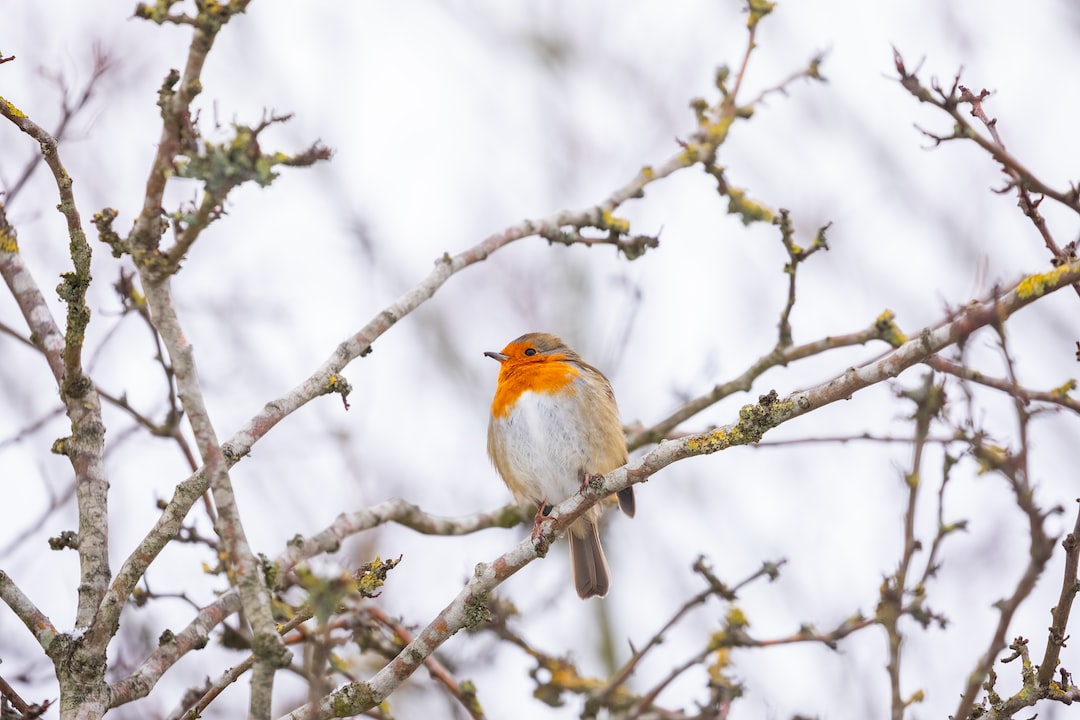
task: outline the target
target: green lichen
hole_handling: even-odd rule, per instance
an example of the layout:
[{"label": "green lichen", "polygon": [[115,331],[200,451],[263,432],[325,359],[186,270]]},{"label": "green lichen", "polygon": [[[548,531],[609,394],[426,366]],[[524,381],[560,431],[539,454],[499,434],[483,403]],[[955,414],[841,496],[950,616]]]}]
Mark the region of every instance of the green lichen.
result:
[{"label": "green lichen", "polygon": [[749,14],[747,25],[749,29],[754,29],[759,21],[770,14],[775,7],[775,3],[764,0],[749,0],[748,6]]},{"label": "green lichen", "polygon": [[99,212],[94,214],[91,221],[98,231],[99,240],[109,246],[114,257],[119,258],[124,254],[130,251],[129,247],[113,228],[113,223],[118,215],[118,210],[111,208],[104,208]]},{"label": "green lichen", "polygon": [[729,197],[728,213],[740,216],[744,225],[748,226],[755,222],[773,222],[776,214],[761,203],[749,199],[744,190],[728,186],[725,194]]},{"label": "green lichen", "polygon": [[473,681],[465,680],[458,684],[460,702],[468,709],[473,717],[480,717],[484,715],[482,706],[477,696],[477,689]]},{"label": "green lichen", "polygon": [[330,699],[331,717],[350,717],[379,705],[384,705],[384,716],[390,717],[389,707],[379,701],[378,696],[370,684],[360,681],[355,681],[348,684],[331,694]]},{"label": "green lichen", "polygon": [[472,601],[466,609],[464,620],[464,627],[470,630],[475,628],[492,620],[492,613],[488,605],[488,593],[481,593],[474,597]]}]

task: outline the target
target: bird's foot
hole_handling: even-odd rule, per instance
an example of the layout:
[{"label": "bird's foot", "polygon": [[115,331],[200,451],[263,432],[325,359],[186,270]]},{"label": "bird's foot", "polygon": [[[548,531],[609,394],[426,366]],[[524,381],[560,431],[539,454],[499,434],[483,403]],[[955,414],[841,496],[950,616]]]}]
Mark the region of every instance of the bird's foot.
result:
[{"label": "bird's foot", "polygon": [[539,506],[536,514],[534,518],[534,523],[531,534],[531,540],[539,557],[545,557],[550,546],[551,526],[557,518],[557,516],[552,515],[553,506],[543,501]]}]

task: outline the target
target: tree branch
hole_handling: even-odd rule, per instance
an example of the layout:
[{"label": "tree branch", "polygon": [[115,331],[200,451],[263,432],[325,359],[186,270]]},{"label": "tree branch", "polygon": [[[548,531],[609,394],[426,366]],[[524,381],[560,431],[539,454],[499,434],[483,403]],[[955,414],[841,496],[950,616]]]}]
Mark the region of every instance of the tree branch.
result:
[{"label": "tree branch", "polygon": [[59,633],[50,620],[2,569],[0,569],[0,597],[13,611],[33,635],[47,653]]},{"label": "tree branch", "polygon": [[780,399],[774,391],[741,409],[736,423],[678,440],[664,442],[641,457],[590,482],[586,489],[557,505],[540,525],[537,541],[527,537],[518,546],[489,563],[477,564],[473,576],[456,597],[387,665],[366,682],[351,682],[322,699],[317,708],[308,704],[282,717],[288,720],[313,720],[362,712],[381,702],[418,668],[425,658],[461,629],[474,626],[486,618],[485,600],[493,589],[545,552],[548,544],[600,499],[647,479],[670,464],[691,457],[710,454],[734,446],[755,443],[771,428],[824,406],[850,397],[857,392],[894,376],[988,325],[996,324],[1043,295],[1080,281],[1080,260],[1047,273],[1028,276],[1000,298],[970,304],[954,318],[937,328],[924,330],[917,339],[907,341],[882,358],[850,370],[828,382]]},{"label": "tree branch", "polygon": [[74,470],[79,511],[79,552],[81,572],[75,627],[88,627],[110,581],[108,546],[107,478],[103,460],[105,427],[102,421],[100,401],[90,379],[83,374],[82,349],[90,313],[85,303],[86,293],[90,283],[90,251],[72,192],[72,181],[60,159],[55,139],[7,100],[0,96],[0,114],[40,144],[42,154],[55,179],[60,199],[58,208],[67,221],[70,254],[74,267],[73,271],[63,273],[58,292],[67,305],[67,328],[62,336],[34,279],[21,260],[14,230],[0,204],[0,270],[31,332],[45,356],[56,380],[72,427],[72,435],[54,444],[54,451],[67,456]]},{"label": "tree branch", "polygon": [[1060,651],[1068,638],[1067,629],[1070,613],[1080,587],[1080,577],[1077,570],[1080,565],[1080,506],[1072,530],[1065,538],[1062,543],[1065,553],[1062,584],[1058,602],[1052,610],[1052,623],[1049,629],[1049,635],[1045,652],[1039,667],[1037,680],[1040,687],[1045,687],[1050,685],[1058,665]]}]

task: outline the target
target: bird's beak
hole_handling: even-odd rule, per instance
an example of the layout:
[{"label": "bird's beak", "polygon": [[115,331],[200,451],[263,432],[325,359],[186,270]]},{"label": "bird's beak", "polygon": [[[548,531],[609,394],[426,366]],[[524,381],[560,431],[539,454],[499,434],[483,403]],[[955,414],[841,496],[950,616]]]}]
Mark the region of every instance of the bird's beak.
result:
[{"label": "bird's beak", "polygon": [[505,354],[499,352],[489,351],[485,351],[484,355],[493,359],[495,359],[501,363],[506,361],[509,356]]}]

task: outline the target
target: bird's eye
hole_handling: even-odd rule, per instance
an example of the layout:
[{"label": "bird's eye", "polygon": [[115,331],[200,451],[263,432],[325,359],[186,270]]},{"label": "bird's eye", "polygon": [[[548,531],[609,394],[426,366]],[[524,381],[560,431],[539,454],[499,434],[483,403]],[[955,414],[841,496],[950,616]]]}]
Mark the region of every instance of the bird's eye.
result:
[{"label": "bird's eye", "polygon": [[530,347],[524,351],[524,355],[527,356],[534,356],[537,352],[538,351],[534,348]]}]

